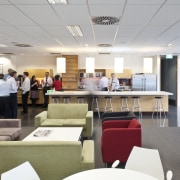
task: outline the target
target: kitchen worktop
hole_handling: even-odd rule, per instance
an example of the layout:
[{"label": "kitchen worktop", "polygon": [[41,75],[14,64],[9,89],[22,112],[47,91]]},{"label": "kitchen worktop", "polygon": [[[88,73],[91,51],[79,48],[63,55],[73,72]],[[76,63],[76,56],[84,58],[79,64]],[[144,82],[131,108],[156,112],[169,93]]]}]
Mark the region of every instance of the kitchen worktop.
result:
[{"label": "kitchen worktop", "polygon": [[51,91],[46,94],[47,95],[54,95],[52,96],[57,95],[95,95],[104,96],[108,95],[117,96],[115,95],[120,96],[124,96],[122,95],[129,96],[137,96],[135,95],[140,96],[166,96],[173,95],[173,93],[162,91],[109,91],[111,92],[105,91],[84,91],[86,90],[79,91],[81,90],[75,91],[57,91],[49,90]]}]

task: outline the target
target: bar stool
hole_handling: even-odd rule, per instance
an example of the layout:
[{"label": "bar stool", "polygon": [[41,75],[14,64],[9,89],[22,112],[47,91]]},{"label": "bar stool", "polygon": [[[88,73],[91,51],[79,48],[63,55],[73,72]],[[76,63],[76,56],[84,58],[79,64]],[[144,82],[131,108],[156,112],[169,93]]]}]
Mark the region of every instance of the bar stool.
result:
[{"label": "bar stool", "polygon": [[[157,123],[157,127],[158,125],[158,119],[159,121],[159,125],[160,127],[164,127],[166,117],[166,113],[165,113],[162,101],[162,98],[164,97],[158,96],[155,97],[154,109],[152,115],[153,124],[156,125]],[[154,121],[154,117],[156,111],[156,119],[157,121],[156,124],[155,123]],[[162,115],[162,113],[164,117],[162,120]]]},{"label": "bar stool", "polygon": [[83,96],[78,96],[77,98],[78,104],[86,102],[85,101],[85,97]]},{"label": "bar stool", "polygon": [[67,103],[67,104],[70,103],[70,96],[63,96],[63,100],[64,104]]},{"label": "bar stool", "polygon": [[124,108],[126,111],[129,111],[128,102],[128,97],[126,96],[122,96],[121,98],[120,96],[121,102],[119,103],[121,103],[120,107],[120,111],[123,111]]},{"label": "bar stool", "polygon": [[105,113],[107,109],[110,109],[113,113],[112,100],[112,96],[107,96],[103,97],[105,98],[105,106],[104,111]]},{"label": "bar stool", "polygon": [[142,115],[140,103],[140,97],[138,96],[133,96],[132,99],[133,97],[132,111],[135,112],[133,111],[137,110],[139,114],[139,121],[142,122]]},{"label": "bar stool", "polygon": [[60,103],[60,97],[56,96],[55,96],[50,97],[52,98],[54,104],[55,103]]},{"label": "bar stool", "polygon": [[[94,111],[94,109],[97,110],[99,118],[100,118],[100,114],[98,102],[98,96],[92,96],[92,101],[91,110]],[[95,103],[95,108],[94,106]]]}]

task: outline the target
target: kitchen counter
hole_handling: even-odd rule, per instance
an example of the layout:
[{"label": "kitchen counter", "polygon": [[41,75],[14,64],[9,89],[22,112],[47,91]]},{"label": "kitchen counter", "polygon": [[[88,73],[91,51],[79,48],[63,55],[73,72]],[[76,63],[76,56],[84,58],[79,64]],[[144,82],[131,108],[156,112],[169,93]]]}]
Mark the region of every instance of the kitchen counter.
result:
[{"label": "kitchen counter", "polygon": [[120,109],[120,97],[123,96],[127,96],[128,98],[128,103],[130,111],[132,108],[132,96],[140,96],[140,103],[142,112],[152,112],[154,107],[155,96],[161,96],[163,97],[162,100],[164,106],[164,110],[167,111],[168,111],[168,97],[169,95],[173,95],[173,93],[162,91],[118,91],[114,92],[102,91],[83,91],[85,90],[79,91],[52,91],[52,90],[45,95],[50,95],[50,102],[52,102],[51,97],[52,96],[56,96],[60,97],[61,101],[60,99],[61,104],[63,101],[61,98],[61,96],[65,96],[67,95],[71,97],[70,102],[73,103],[77,103],[77,96],[84,96],[85,98],[85,102],[89,104],[89,109],[91,108],[92,96],[94,95],[99,96],[98,102],[99,102],[100,111],[103,112],[104,112],[105,100],[104,96],[112,96],[112,100],[113,108],[114,111],[119,111]]}]

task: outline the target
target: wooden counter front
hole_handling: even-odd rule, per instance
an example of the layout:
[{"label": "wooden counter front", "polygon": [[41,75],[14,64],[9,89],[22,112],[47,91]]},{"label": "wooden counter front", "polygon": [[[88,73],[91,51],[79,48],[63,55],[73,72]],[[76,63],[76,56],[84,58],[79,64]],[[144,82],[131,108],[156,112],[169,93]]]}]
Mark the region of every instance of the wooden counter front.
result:
[{"label": "wooden counter front", "polygon": [[56,96],[60,97],[60,103],[63,103],[63,99],[62,96],[66,96],[67,95],[71,97],[70,102],[71,103],[77,103],[77,96],[84,96],[85,98],[85,103],[88,103],[89,105],[89,109],[91,109],[92,96],[95,95],[99,97],[98,99],[99,107],[101,112],[104,112],[105,102],[105,96],[112,96],[112,101],[113,111],[116,112],[120,111],[120,97],[125,96],[129,97],[128,98],[129,111],[130,110],[132,110],[133,99],[131,98],[134,96],[140,96],[140,100],[141,110],[143,112],[152,112],[154,107],[155,99],[156,96],[161,96],[163,97],[162,100],[164,106],[164,110],[167,112],[169,107],[168,104],[168,96],[173,94],[171,93],[170,93],[162,91],[132,91],[116,92],[112,92],[108,93],[107,91],[95,91],[91,92],[87,91],[63,91],[61,92],[57,91],[53,91],[49,93],[46,94],[50,96],[50,102],[52,102],[52,100],[51,96]]},{"label": "wooden counter front", "polygon": [[[43,104],[43,93],[42,88],[39,88],[38,90],[39,96],[38,101],[37,99],[36,104]],[[17,97],[18,104],[22,104],[22,90],[20,90],[22,89],[18,90]],[[30,93],[29,92],[28,103],[28,104],[32,104],[30,97]]]}]

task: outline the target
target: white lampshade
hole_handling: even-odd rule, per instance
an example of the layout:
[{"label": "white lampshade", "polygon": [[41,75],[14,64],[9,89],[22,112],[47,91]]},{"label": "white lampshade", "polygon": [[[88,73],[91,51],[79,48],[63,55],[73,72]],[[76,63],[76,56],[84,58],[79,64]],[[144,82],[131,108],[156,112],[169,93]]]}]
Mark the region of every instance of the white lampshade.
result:
[{"label": "white lampshade", "polygon": [[59,57],[55,60],[57,60],[57,73],[66,73],[66,58],[62,57]]},{"label": "white lampshade", "polygon": [[144,68],[143,66],[143,72],[146,73],[152,73],[152,67],[153,61],[152,60],[154,59],[150,58],[144,58],[144,63],[143,64]]},{"label": "white lampshade", "polygon": [[117,73],[123,73],[123,67],[124,59],[122,58],[116,57],[114,60],[114,72]]},{"label": "white lampshade", "polygon": [[95,59],[92,57],[87,57],[86,60],[86,73],[94,73],[94,69]]}]

